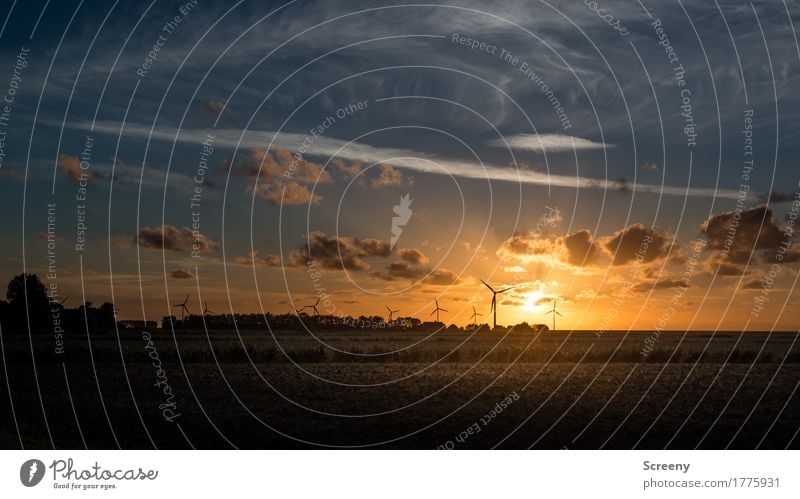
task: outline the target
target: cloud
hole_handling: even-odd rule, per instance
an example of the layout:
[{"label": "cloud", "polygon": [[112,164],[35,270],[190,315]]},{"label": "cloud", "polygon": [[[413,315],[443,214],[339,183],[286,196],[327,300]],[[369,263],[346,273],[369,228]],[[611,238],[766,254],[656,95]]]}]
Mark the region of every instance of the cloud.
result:
[{"label": "cloud", "polygon": [[60,172],[68,178],[70,182],[76,183],[83,179],[88,180],[94,179],[98,176],[96,172],[88,169],[82,169],[80,166],[81,160],[76,157],[63,154],[58,156],[57,165]]},{"label": "cloud", "polygon": [[370,182],[371,187],[375,188],[413,186],[414,177],[407,176],[400,171],[387,164],[380,165],[380,173],[377,178],[373,178]]},{"label": "cloud", "polygon": [[563,258],[563,260],[572,265],[577,266],[584,266],[593,263],[596,257],[597,249],[593,241],[590,230],[584,229],[560,238],[560,242],[563,246],[566,252]]},{"label": "cloud", "polygon": [[595,262],[597,254],[597,247],[589,230],[583,229],[571,234],[557,237],[549,236],[543,236],[535,231],[513,235],[502,243],[497,253],[501,258],[524,263],[537,262],[552,265],[566,265],[575,267],[588,266]]},{"label": "cloud", "polygon": [[109,244],[113,247],[120,249],[126,250],[132,247],[134,242],[134,238],[128,235],[124,234],[117,234],[112,236],[109,240]]},{"label": "cloud", "polygon": [[509,257],[523,261],[527,261],[534,257],[544,255],[553,255],[555,246],[553,241],[546,237],[542,237],[533,231],[529,232],[515,234],[501,243],[497,253],[502,257]]},{"label": "cloud", "polygon": [[[717,252],[715,259],[719,261],[726,260],[734,264],[744,264],[750,260],[753,253],[760,257],[762,261],[767,262],[774,261],[780,250],[781,244],[792,239],[775,223],[773,212],[768,206],[764,204],[740,211],[728,211],[717,214],[712,214],[701,226],[702,233],[708,240],[708,249]],[[799,256],[796,246],[792,246],[789,254],[784,261],[788,263],[796,261]]]},{"label": "cloud", "polygon": [[388,281],[392,281],[401,279],[412,280],[417,280],[422,279],[422,283],[435,286],[445,286],[457,284],[461,282],[456,273],[446,268],[441,268],[433,270],[415,266],[405,261],[399,260],[388,264],[382,272],[372,272],[370,276]]},{"label": "cloud", "polygon": [[296,205],[310,203],[318,205],[322,198],[318,195],[312,194],[308,188],[295,182],[288,182],[281,185],[269,184],[258,184],[249,186],[246,192],[252,194],[255,190],[255,195],[275,205],[279,205],[282,203],[286,205]]},{"label": "cloud", "polygon": [[457,284],[461,281],[460,280],[455,272],[445,268],[440,268],[430,272],[423,280],[424,284],[440,286],[447,286]]},{"label": "cloud", "polygon": [[350,179],[356,176],[363,170],[364,166],[361,162],[355,161],[350,162],[337,158],[332,160],[330,164],[334,172],[336,172],[339,177],[346,179]]},{"label": "cloud", "polygon": [[224,110],[225,106],[225,101],[209,99],[201,102],[201,109],[205,112],[213,116],[217,116]]},{"label": "cloud", "polygon": [[170,277],[174,279],[190,279],[196,277],[193,271],[189,269],[185,269],[181,268],[182,269],[176,269],[170,272]]},{"label": "cloud", "polygon": [[740,289],[751,290],[761,289],[764,288],[764,282],[760,279],[752,279],[748,281],[741,284]]},{"label": "cloud", "polygon": [[[233,169],[233,174],[256,181],[245,190],[275,205],[282,203],[289,205],[296,205],[310,203],[318,204],[321,200],[321,196],[312,193],[308,186],[331,182],[332,178],[329,172],[324,170],[323,165],[308,161],[300,154],[292,154],[289,150],[278,147],[273,153],[259,148],[252,148],[248,154],[236,160]],[[223,170],[230,168],[233,162],[229,157],[221,166]]]},{"label": "cloud", "polygon": [[280,258],[275,255],[269,255],[260,259],[258,251],[251,251],[250,256],[238,256],[234,257],[233,262],[238,265],[257,266],[268,265],[266,266],[279,267],[280,265]]},{"label": "cloud", "polygon": [[269,266],[270,267],[280,267],[284,264],[283,263],[279,256],[270,254],[271,255],[266,255],[263,261],[264,261],[265,265]]},{"label": "cloud", "polygon": [[[483,180],[493,180],[554,187],[609,190],[619,188],[615,181],[569,175],[549,174],[532,170],[511,168],[456,159],[448,159],[408,149],[375,147],[367,144],[340,140],[329,137],[318,137],[314,143],[314,153],[320,156],[360,162],[367,164],[380,163],[391,156],[393,167],[425,173]],[[272,141],[274,147],[293,148],[305,141],[304,134],[249,130],[242,136],[240,129],[196,129],[161,127],[154,130],[148,125],[125,123],[124,132],[127,137],[140,137],[172,143],[176,141],[193,144],[200,144],[210,132],[215,136],[215,148],[253,147],[258,148]],[[678,196],[711,197],[737,199],[740,194],[735,190],[695,187],[677,187],[638,183],[635,187],[636,192]],[[65,125],[69,128],[118,135],[123,125],[117,122],[72,122]]]},{"label": "cloud", "polygon": [[611,258],[613,265],[626,265],[638,260],[642,263],[648,263],[664,259],[675,245],[673,237],[663,230],[655,228],[648,228],[641,224],[634,224],[614,232],[611,236],[602,239],[599,244]]},{"label": "cloud", "polygon": [[515,235],[501,243],[497,253],[502,259],[524,263],[538,262],[551,266],[572,267],[587,267],[599,265],[601,256],[610,258],[612,265],[619,266],[629,264],[636,260],[641,247],[640,263],[648,263],[663,259],[669,254],[674,259],[683,254],[682,250],[674,241],[674,237],[662,230],[647,228],[640,224],[635,224],[613,232],[610,236],[594,238],[588,229],[582,229],[570,234],[554,237],[531,232]]},{"label": "cloud", "polygon": [[631,288],[637,292],[643,292],[682,287],[689,287],[685,281],[669,279],[661,279],[654,281],[644,281],[636,284]]},{"label": "cloud", "polygon": [[11,169],[0,169],[0,177],[9,179],[15,181],[20,182],[24,182],[26,179],[26,174],[22,171]]},{"label": "cloud", "polygon": [[647,162],[642,164],[640,168],[644,171],[649,172],[656,172],[660,170],[660,167],[655,163],[651,162]]},{"label": "cloud", "polygon": [[390,245],[386,242],[381,240],[370,238],[360,240],[360,245],[366,256],[386,257],[389,256],[390,250]]},{"label": "cloud", "polygon": [[[218,244],[198,231],[193,231],[188,227],[179,228],[169,225],[158,227],[145,227],[140,230],[138,237],[139,246],[146,249],[162,249],[170,251],[203,252],[210,252],[219,250]],[[138,239],[131,236],[119,234],[112,236],[110,242],[113,246],[122,249],[130,249]]]},{"label": "cloud", "polygon": [[364,270],[370,268],[364,258],[375,257],[387,257],[389,253],[389,246],[387,242],[370,238],[363,239],[341,236],[329,236],[320,231],[312,231],[309,235],[307,244],[291,251],[283,261],[278,255],[266,255],[264,262],[269,266],[280,266],[282,260],[284,267],[297,267],[314,264],[324,269],[337,270]]},{"label": "cloud", "polygon": [[760,194],[756,197],[761,203],[768,204],[770,203],[775,204],[786,203],[791,202],[796,200],[800,200],[800,193],[781,193],[773,190],[769,195],[764,194]]},{"label": "cloud", "polygon": [[743,265],[732,263],[728,261],[718,252],[714,252],[704,261],[704,266],[707,271],[723,277],[738,277],[752,273],[752,270],[747,268]]},{"label": "cloud", "polygon": [[398,251],[398,255],[400,259],[412,264],[419,265],[423,265],[427,264],[429,260],[420,250],[412,248],[403,248]]},{"label": "cloud", "polygon": [[609,148],[613,148],[614,144],[608,144],[599,142],[595,142],[583,138],[559,134],[517,134],[504,137],[504,139],[497,139],[486,142],[486,144],[493,147],[510,148],[516,150],[521,150],[538,152],[543,153],[552,153],[588,150],[596,150]]},{"label": "cloud", "polygon": [[[252,148],[247,155],[237,159],[233,173],[242,177],[274,182],[283,179],[289,179],[303,184],[326,183],[333,181],[330,173],[324,170],[323,165],[308,161],[299,153],[293,154],[286,148],[276,147],[274,151],[270,152],[260,148]],[[229,167],[231,163],[231,158],[225,161],[225,166]]]},{"label": "cloud", "polygon": [[[786,264],[791,263],[795,263],[800,261],[800,243],[793,243],[788,249],[786,253],[784,253],[780,262]],[[778,261],[777,259],[774,261]]]},{"label": "cloud", "polygon": [[420,278],[428,272],[425,269],[416,267],[405,261],[395,261],[386,266],[384,272],[374,272],[370,275],[374,277],[389,281],[400,279],[404,279],[415,280]]}]

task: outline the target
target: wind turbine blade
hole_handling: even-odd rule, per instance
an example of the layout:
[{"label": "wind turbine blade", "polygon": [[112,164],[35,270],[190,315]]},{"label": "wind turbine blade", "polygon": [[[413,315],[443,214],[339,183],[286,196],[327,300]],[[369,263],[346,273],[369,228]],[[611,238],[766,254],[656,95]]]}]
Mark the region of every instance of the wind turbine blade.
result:
[{"label": "wind turbine blade", "polygon": [[545,311],[545,315],[546,315],[550,314],[554,312],[555,311],[551,310],[546,312]]},{"label": "wind turbine blade", "polygon": [[491,286],[481,279],[480,279],[483,284],[494,293],[494,289]]},{"label": "wind turbine blade", "polygon": [[556,311],[557,312],[555,312],[558,316],[563,317],[563,315]]},{"label": "wind turbine blade", "polygon": [[430,314],[431,316],[435,314],[437,310],[435,310]]},{"label": "wind turbine blade", "polygon": [[439,309],[439,310],[444,312],[448,312],[448,310],[444,309]]}]

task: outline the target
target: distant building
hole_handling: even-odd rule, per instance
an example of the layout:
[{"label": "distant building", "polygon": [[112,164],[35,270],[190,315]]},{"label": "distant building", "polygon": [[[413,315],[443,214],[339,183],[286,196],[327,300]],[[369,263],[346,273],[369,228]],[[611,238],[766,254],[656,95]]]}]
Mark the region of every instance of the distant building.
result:
[{"label": "distant building", "polygon": [[157,321],[149,320],[121,320],[117,321],[117,325],[118,329],[127,330],[136,330],[157,329]]}]

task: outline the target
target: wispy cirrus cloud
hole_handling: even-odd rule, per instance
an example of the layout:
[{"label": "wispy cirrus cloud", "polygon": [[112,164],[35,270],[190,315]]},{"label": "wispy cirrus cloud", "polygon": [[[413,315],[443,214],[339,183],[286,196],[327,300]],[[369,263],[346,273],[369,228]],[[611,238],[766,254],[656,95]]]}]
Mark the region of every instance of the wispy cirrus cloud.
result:
[{"label": "wispy cirrus cloud", "polygon": [[[307,148],[306,155],[343,159],[370,164],[388,163],[396,168],[437,175],[448,175],[462,178],[519,183],[552,187],[609,190],[617,190],[619,186],[618,180],[565,175],[479,163],[466,160],[444,158],[423,152],[406,149],[383,147],[325,137],[317,137],[311,147]],[[147,126],[133,123],[124,123],[124,134],[131,137],[139,137],[162,141],[195,144],[201,144],[208,134],[214,135],[216,148],[242,149],[276,147],[296,150],[308,137],[302,134],[252,130],[243,132],[233,129],[198,129],[161,127],[153,129]],[[709,197],[737,199],[740,193],[734,190],[699,187],[683,187],[638,183],[630,186],[630,191],[685,197]],[[96,133],[119,134],[122,124],[118,122],[98,122],[93,126],[88,122],[72,122],[64,125],[69,128],[83,130],[92,130]]]},{"label": "wispy cirrus cloud", "polygon": [[493,147],[508,148],[515,150],[533,151],[543,153],[553,153],[577,151],[590,150],[600,150],[614,147],[614,145],[601,142],[595,142],[584,138],[561,134],[515,134],[503,138],[487,141],[486,144]]}]

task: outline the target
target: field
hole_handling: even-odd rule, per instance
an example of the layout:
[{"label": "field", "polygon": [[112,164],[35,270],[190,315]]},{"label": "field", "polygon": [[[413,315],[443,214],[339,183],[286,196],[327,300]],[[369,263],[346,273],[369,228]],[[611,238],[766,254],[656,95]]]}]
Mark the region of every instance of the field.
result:
[{"label": "field", "polygon": [[358,332],[206,332],[126,332],[66,337],[63,353],[56,353],[53,337],[3,334],[0,403],[0,445],[5,448],[230,448],[363,447],[388,448],[545,448],[549,449],[642,448],[798,448],[800,423],[800,345],[794,333],[631,332],[522,334],[376,331]]}]

